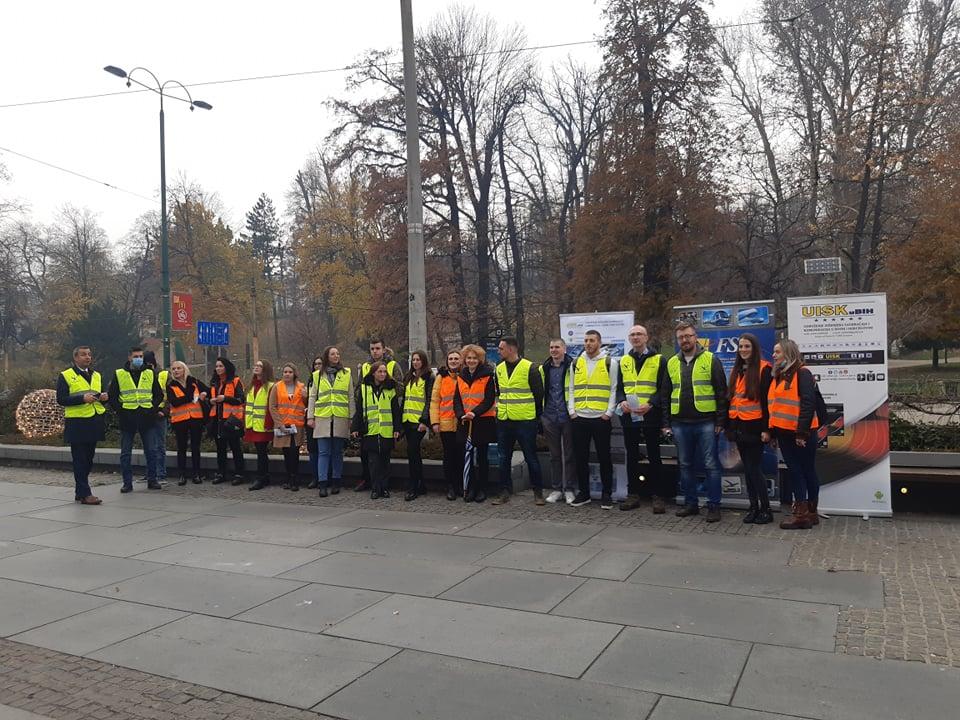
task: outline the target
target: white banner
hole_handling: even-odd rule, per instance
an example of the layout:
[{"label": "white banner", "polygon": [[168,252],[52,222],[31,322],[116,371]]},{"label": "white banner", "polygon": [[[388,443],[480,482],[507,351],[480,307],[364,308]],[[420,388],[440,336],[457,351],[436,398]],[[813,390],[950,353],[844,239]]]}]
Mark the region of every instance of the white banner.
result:
[{"label": "white banner", "polygon": [[601,334],[602,352],[612,357],[620,357],[624,355],[628,342],[627,338],[630,328],[634,323],[634,311],[624,311],[622,312],[603,312],[579,314],[563,314],[559,315],[560,325],[560,337],[566,342],[570,356],[576,358],[583,350],[584,334],[589,330],[595,330]]},{"label": "white banner", "polygon": [[886,294],[854,294],[788,298],[788,336],[797,342],[805,363],[816,377],[828,408],[829,430],[817,453],[817,470],[821,484],[819,508],[829,513],[888,516],[892,514],[890,479]]}]

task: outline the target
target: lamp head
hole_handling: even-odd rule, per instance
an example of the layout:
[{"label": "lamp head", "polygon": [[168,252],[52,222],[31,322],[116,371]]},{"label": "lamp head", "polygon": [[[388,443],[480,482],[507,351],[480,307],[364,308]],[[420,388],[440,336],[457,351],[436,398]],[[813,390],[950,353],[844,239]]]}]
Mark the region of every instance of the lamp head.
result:
[{"label": "lamp head", "polygon": [[129,80],[126,71],[116,66],[109,65],[102,68],[107,72],[118,77],[123,78],[128,80],[127,84],[130,85]]},{"label": "lamp head", "polygon": [[200,100],[195,100],[192,104],[191,108],[196,107],[206,110],[212,110],[212,105],[204,101]]}]

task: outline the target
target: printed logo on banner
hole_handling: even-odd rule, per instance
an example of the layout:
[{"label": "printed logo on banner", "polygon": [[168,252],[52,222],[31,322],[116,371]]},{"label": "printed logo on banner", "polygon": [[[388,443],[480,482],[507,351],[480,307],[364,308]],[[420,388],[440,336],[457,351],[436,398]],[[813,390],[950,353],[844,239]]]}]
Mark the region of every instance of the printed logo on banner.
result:
[{"label": "printed logo on banner", "polygon": [[749,327],[760,326],[769,324],[769,314],[767,306],[756,306],[752,307],[741,308],[737,310],[737,325],[741,327]]},{"label": "printed logo on banner", "polygon": [[728,309],[708,309],[702,311],[702,323],[703,327],[726,327],[731,325],[731,311]]},{"label": "printed logo on banner", "polygon": [[858,307],[848,308],[849,303],[844,304],[828,304],[806,305],[801,306],[801,313],[802,317],[827,317],[850,316],[860,316],[873,315],[875,311],[874,307]]},{"label": "printed logo on banner", "polygon": [[694,309],[685,309],[676,312],[675,317],[675,323],[688,322],[697,327],[700,323],[700,318],[699,311]]}]

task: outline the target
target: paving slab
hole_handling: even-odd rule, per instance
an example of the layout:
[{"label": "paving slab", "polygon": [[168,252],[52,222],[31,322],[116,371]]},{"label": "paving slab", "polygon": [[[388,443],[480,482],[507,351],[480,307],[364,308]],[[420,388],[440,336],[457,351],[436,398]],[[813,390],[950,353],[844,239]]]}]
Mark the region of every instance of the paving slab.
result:
[{"label": "paving slab", "polygon": [[496,537],[510,540],[578,546],[582,544],[602,530],[604,526],[575,523],[567,523],[536,521],[530,520],[522,523],[502,533]]},{"label": "paving slab", "polygon": [[0,583],[0,608],[4,608],[0,615],[0,636],[7,637],[43,625],[72,616],[105,604],[107,600],[88,595],[25,583],[7,580]]},{"label": "paving slab", "polygon": [[291,570],[327,555],[329,551],[290,547],[281,549],[274,545],[207,538],[185,538],[183,542],[136,555],[138,559],[161,563],[229,572],[271,577]]},{"label": "paving slab", "polygon": [[0,578],[3,578],[81,592],[89,591],[107,584],[121,581],[161,569],[161,565],[129,559],[50,548],[46,548],[33,552],[0,559]]},{"label": "paving slab", "polygon": [[332,519],[346,513],[349,508],[328,507],[264,502],[260,501],[247,501],[224,506],[206,514],[234,517],[268,520],[293,521],[309,523]]},{"label": "paving slab", "polygon": [[66,505],[65,501],[57,499],[39,498],[4,498],[0,503],[0,516],[5,516],[21,514]]},{"label": "paving slab", "polygon": [[674,697],[662,696],[659,701],[654,711],[647,720],[795,720],[795,716],[791,717],[714,704]]},{"label": "paving slab", "polygon": [[391,593],[395,592],[413,595],[436,596],[480,570],[478,566],[460,565],[433,561],[390,558],[382,556],[338,552],[284,574],[281,577],[312,582],[373,590]]},{"label": "paving slab", "polygon": [[307,709],[388,659],[398,651],[394,648],[306,633],[202,616],[190,616],[91,654],[91,658],[155,674],[264,700]]},{"label": "paving slab", "polygon": [[[113,501],[121,503],[124,508],[135,508],[175,513],[196,514],[213,513],[238,504],[238,500],[213,497],[197,497],[169,494],[165,492],[135,492],[127,494],[121,494],[119,486],[112,486],[103,490],[99,495],[104,502]],[[143,485],[135,485],[135,490]]]},{"label": "paving slab", "polygon": [[186,538],[171,534],[133,529],[129,527],[117,528],[88,525],[82,525],[63,530],[39,535],[29,538],[28,542],[43,546],[120,557],[128,557],[159,548],[185,541]]},{"label": "paving slab", "polygon": [[288,520],[264,519],[203,515],[178,523],[164,527],[164,532],[193,536],[298,547],[309,547],[342,534],[352,532],[352,529],[304,522],[292,522]]},{"label": "paving slab", "polygon": [[584,582],[583,578],[573,578],[555,574],[530,572],[496,568],[486,568],[480,572],[439,596],[443,599],[536,612],[548,612]]},{"label": "paving slab", "polygon": [[277,598],[235,617],[238,620],[291,629],[318,633],[362,610],[388,597],[387,593],[328,585],[310,584],[300,589]]},{"label": "paving slab", "polygon": [[867,608],[883,608],[883,582],[881,576],[854,571],[833,572],[801,567],[780,567],[761,565],[739,567],[734,574],[728,566],[685,560],[679,564],[675,557],[655,556],[646,562],[629,578],[631,582],[705,590],[761,597],[774,597],[800,601],[824,603]]},{"label": "paving slab", "polygon": [[722,535],[713,533],[697,535],[674,533],[616,526],[606,528],[585,542],[584,546],[601,547],[605,549],[638,552],[647,552],[657,556],[661,555],[680,556],[685,560],[720,563],[787,565],[793,546],[793,542],[764,538]]},{"label": "paving slab", "polygon": [[520,542],[512,542],[504,547],[477,561],[481,565],[539,572],[547,572],[569,574],[601,552],[598,548],[578,548],[545,544]]},{"label": "paving slab", "polygon": [[168,609],[117,601],[101,606],[66,619],[57,621],[14,636],[13,640],[74,655],[84,655],[187,616],[185,613]]},{"label": "paving slab", "polygon": [[45,533],[74,527],[76,523],[61,522],[17,516],[0,517],[0,540],[9,541],[17,540]]},{"label": "paving slab", "polygon": [[625,628],[593,664],[583,678],[589,680],[658,693],[727,704],[732,696],[751,647],[750,643],[647,629]]},{"label": "paving slab", "polygon": [[733,705],[787,714],[800,710],[804,716],[821,720],[877,720],[943,720],[956,717],[960,692],[960,669],[920,663],[821,653],[758,645],[753,650],[733,699]]},{"label": "paving slab", "polygon": [[501,540],[442,535],[434,533],[424,533],[361,528],[317,545],[321,549],[381,555],[398,558],[436,560],[453,563],[469,564],[505,546],[508,542]]},{"label": "paving slab", "polygon": [[505,531],[520,525],[524,521],[515,519],[501,518],[488,518],[471,526],[458,531],[457,535],[474,537],[491,538],[495,537]]},{"label": "paving slab", "polygon": [[321,522],[342,527],[367,528],[432,533],[453,534],[476,523],[479,518],[472,516],[449,515],[402,511],[354,510]]},{"label": "paving slab", "polygon": [[0,482],[0,496],[24,498],[43,498],[58,499],[66,503],[74,501],[74,487],[44,485],[32,483],[6,482]]},{"label": "paving slab", "polygon": [[130,531],[155,530],[165,530],[167,526],[193,519],[202,516],[194,513],[188,513],[170,512],[162,516],[152,519],[124,526],[124,529]]},{"label": "paving slab", "polygon": [[350,720],[424,720],[428,718],[455,718],[461,720],[604,720],[627,718],[634,720],[646,717],[657,698],[652,694],[473,661],[405,650],[314,708],[317,712]]},{"label": "paving slab", "polygon": [[0,558],[3,558],[30,552],[41,549],[41,546],[21,542],[9,541],[0,541]]},{"label": "paving slab", "polygon": [[111,505],[106,503],[100,506],[87,506],[71,503],[72,504],[31,513],[24,517],[62,522],[98,525],[108,527],[119,527],[162,517],[167,513],[130,507],[118,507],[119,503]]},{"label": "paving slab", "polygon": [[358,613],[328,630],[328,634],[458,657],[571,677],[579,677],[620,630],[620,626],[587,621],[572,621],[540,614],[434,599],[396,595]]},{"label": "paving slab", "polygon": [[620,581],[625,580],[644,563],[651,557],[649,553],[637,553],[622,551],[604,550],[579,567],[573,574],[577,576]]},{"label": "paving slab", "polygon": [[22,710],[6,705],[0,705],[0,720],[50,720],[49,716],[44,716]]},{"label": "paving slab", "polygon": [[123,600],[222,617],[230,617],[299,588],[304,584],[293,581],[184,567],[175,566],[164,568],[153,573],[97,589],[93,594],[112,599]]},{"label": "paving slab", "polygon": [[838,610],[835,606],[653,586],[590,579],[551,612],[556,615],[592,619],[635,626],[753,642],[761,642],[817,650],[834,651]]}]

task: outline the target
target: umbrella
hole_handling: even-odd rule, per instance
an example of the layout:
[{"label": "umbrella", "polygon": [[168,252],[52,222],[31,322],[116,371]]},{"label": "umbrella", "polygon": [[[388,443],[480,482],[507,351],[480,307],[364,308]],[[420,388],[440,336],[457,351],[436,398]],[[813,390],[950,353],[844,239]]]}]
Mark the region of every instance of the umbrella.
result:
[{"label": "umbrella", "polygon": [[475,447],[472,442],[472,419],[468,424],[468,431],[466,439],[464,455],[463,480],[463,489],[465,493],[468,490],[474,458],[476,451]]}]

